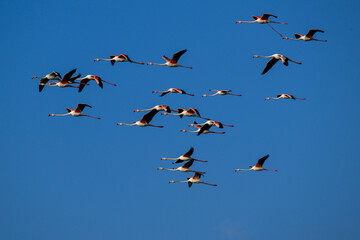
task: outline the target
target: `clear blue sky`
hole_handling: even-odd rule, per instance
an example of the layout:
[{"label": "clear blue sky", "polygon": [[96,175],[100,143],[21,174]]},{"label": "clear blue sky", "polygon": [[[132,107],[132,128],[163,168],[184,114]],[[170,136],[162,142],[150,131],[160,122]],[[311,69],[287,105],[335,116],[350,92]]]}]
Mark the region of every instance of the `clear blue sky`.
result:
[{"label": "clear blue sky", "polygon": [[[143,239],[180,240],[188,238],[213,240],[220,239],[355,239],[360,233],[359,181],[360,157],[359,100],[359,22],[355,22],[360,3],[356,1],[245,1],[20,1],[0,2],[1,50],[1,116],[0,153],[0,239],[13,240]],[[197,136],[179,132],[195,119],[170,116],[156,116],[152,123],[166,126],[162,129],[116,126],[116,122],[128,122],[141,119],[142,114],[132,112],[137,108],[149,108],[158,104],[166,104],[172,107],[196,107],[203,116],[237,126],[225,129],[227,134]],[[46,88],[39,94],[37,80],[30,79],[34,75],[44,75],[56,70],[63,74],[76,67],[80,73],[97,75],[108,81],[118,83],[117,87],[106,85],[101,89],[93,83],[80,94],[73,89]],[[160,157],[178,157],[191,146],[195,148],[194,158],[207,159],[209,163],[195,163],[192,168],[207,172],[205,180],[219,186],[194,185],[190,190],[185,184],[168,184],[169,180],[183,180],[192,175],[178,172],[157,171],[156,167],[173,167],[170,162],[160,161]],[[306,32],[312,27],[326,31],[315,36],[321,39],[328,39],[327,43],[283,40],[263,24],[235,24],[235,20],[252,20],[251,15],[260,15],[265,12],[274,14],[289,25],[273,26],[286,36]],[[122,63],[112,66],[107,62],[93,62],[93,58],[106,58],[110,55],[124,53],[137,61],[162,62],[161,55],[170,56],[181,49],[189,49],[181,59],[181,65],[192,66],[194,70]],[[277,65],[264,76],[260,74],[267,60],[253,59],[252,54],[269,55],[279,53],[304,64]],[[85,112],[103,119],[62,117],[49,118],[48,113],[66,113],[65,107],[75,107],[80,101],[93,106]],[[234,172],[234,168],[245,168],[266,154],[271,154],[264,166],[279,172]],[[150,91],[167,89],[171,87],[181,88],[197,96],[168,95],[162,98]],[[200,98],[210,89],[231,89],[243,97],[221,96],[210,98]],[[279,93],[289,93],[308,100],[263,101]]]}]

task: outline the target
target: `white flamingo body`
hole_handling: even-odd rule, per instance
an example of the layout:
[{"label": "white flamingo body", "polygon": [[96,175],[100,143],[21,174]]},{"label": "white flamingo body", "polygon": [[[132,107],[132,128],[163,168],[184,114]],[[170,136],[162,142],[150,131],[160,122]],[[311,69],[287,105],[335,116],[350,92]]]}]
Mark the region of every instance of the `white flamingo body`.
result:
[{"label": "white flamingo body", "polygon": [[278,170],[274,170],[268,169],[263,168],[263,165],[265,161],[269,156],[270,155],[267,155],[259,159],[256,165],[254,166],[250,166],[249,165],[250,169],[235,169],[235,172],[240,171],[272,171],[276,172]]},{"label": "white flamingo body", "polygon": [[180,116],[181,119],[183,116],[190,117],[196,117],[204,119],[209,120],[208,118],[204,118],[200,116],[200,114],[198,110],[194,108],[189,108],[188,110],[183,108],[178,108],[178,113],[168,113],[166,112],[161,114],[164,115],[171,115]]},{"label": "white flamingo body", "polygon": [[[192,159],[190,160],[184,164],[184,165],[177,168],[172,168],[172,169],[160,167],[156,168],[159,170],[177,171],[184,172],[197,172],[199,171],[190,170],[189,168],[193,163],[196,160]],[[206,172],[200,172],[200,173],[204,174]]]},{"label": "white flamingo body", "polygon": [[317,32],[325,33],[324,32],[323,30],[315,29],[310,29],[308,33],[305,35],[304,35],[297,33],[293,34],[295,35],[295,38],[283,37],[283,39],[295,40],[312,41],[318,41],[327,42],[327,40],[322,40],[316,39],[312,36]]},{"label": "white flamingo body", "polygon": [[265,100],[276,99],[290,99],[297,100],[295,99],[303,100],[307,100],[304,98],[299,98],[292,96],[294,95],[286,94],[278,94],[276,98],[267,97]]},{"label": "white flamingo body", "polygon": [[110,61],[113,66],[115,63],[116,62],[127,62],[139,64],[144,65],[144,63],[140,62],[136,62],[131,60],[128,56],[124,54],[119,54],[121,55],[110,55],[110,59],[101,59],[97,58],[93,60],[96,61]]},{"label": "white flamingo body", "polygon": [[193,155],[194,149],[192,146],[189,151],[188,151],[184,154],[180,156],[177,158],[166,158],[164,157],[160,159],[163,160],[175,160],[174,164],[175,163],[182,163],[180,162],[195,160],[193,161],[208,162],[205,160],[201,160],[193,158],[191,157],[192,153]]},{"label": "white flamingo body", "polygon": [[190,131],[183,129],[179,130],[182,132],[197,133],[198,136],[202,134],[214,133],[215,134],[225,134],[225,132],[217,132],[208,130],[215,124],[210,125],[205,123],[205,124],[202,125],[202,126],[198,124],[195,122],[193,122],[195,123],[190,126],[193,126],[197,128],[198,129],[194,131]]},{"label": "white flamingo body", "polygon": [[199,183],[213,186],[217,186],[217,184],[213,184],[205,182],[200,180],[200,178],[203,174],[204,173],[196,172],[195,172],[194,176],[190,178],[186,178],[188,179],[185,181],[176,181],[172,180],[168,182],[170,183],[174,183],[178,182],[183,183],[188,183],[189,188],[191,187],[193,183],[198,184],[199,184]]},{"label": "white flamingo body", "polygon": [[225,96],[226,95],[241,96],[243,95],[239,94],[232,94],[231,91],[233,90],[208,90],[211,91],[216,91],[216,93],[211,95],[207,95],[205,94],[201,96],[203,97],[207,97],[219,95]]},{"label": "white flamingo body", "polygon": [[150,122],[152,119],[158,112],[156,109],[154,109],[144,115],[141,120],[137,121],[133,121],[135,122],[132,124],[121,123],[117,123],[117,125],[133,126],[146,127],[148,126],[162,128],[165,126],[159,126],[150,124]]},{"label": "white flamingo body", "polygon": [[284,65],[287,66],[289,61],[298,64],[302,64],[301,62],[297,62],[292,60],[285,56],[281,54],[275,54],[268,56],[264,56],[254,55],[253,58],[271,58],[266,65],[266,66],[263,71],[262,74],[264,74],[270,70],[280,59]]},{"label": "white flamingo body", "polygon": [[188,67],[184,66],[178,64],[178,61],[180,58],[187,50],[186,49],[181,51],[180,51],[174,54],[172,58],[173,59],[170,59],[165,56],[162,57],[166,62],[162,64],[154,63],[149,62],[148,65],[169,66],[167,67],[181,67],[185,68],[192,69],[192,67]]},{"label": "white flamingo body", "polygon": [[87,107],[92,108],[91,106],[83,103],[79,103],[76,109],[66,108],[68,112],[67,114],[50,114],[48,115],[53,117],[56,116],[66,116],[70,115],[74,117],[78,117],[83,116],[89,117],[97,119],[101,119],[100,118],[91,116],[89,115],[83,114],[82,112],[86,106]]},{"label": "white flamingo body", "polygon": [[154,110],[160,111],[164,111],[170,113],[172,111],[176,111],[171,109],[170,108],[170,107],[166,105],[157,105],[152,108],[148,109],[141,109],[143,110],[135,109],[134,112],[150,111],[156,109]]},{"label": "white flamingo body", "polygon": [[153,93],[163,93],[159,96],[161,97],[169,93],[178,93],[187,95],[192,96],[194,96],[194,94],[189,94],[184,91],[184,90],[176,88],[169,88],[168,90],[162,91],[155,91],[154,89]]}]

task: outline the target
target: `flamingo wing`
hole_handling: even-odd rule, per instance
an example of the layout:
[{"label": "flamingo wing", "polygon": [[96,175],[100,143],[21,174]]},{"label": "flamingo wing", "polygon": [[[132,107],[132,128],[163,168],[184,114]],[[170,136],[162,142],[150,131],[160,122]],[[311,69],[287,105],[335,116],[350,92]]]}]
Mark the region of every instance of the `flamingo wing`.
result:
[{"label": "flamingo wing", "polygon": [[263,20],[269,20],[267,19],[271,16],[277,18],[277,16],[270,14],[264,13],[262,17],[260,18]]},{"label": "flamingo wing", "polygon": [[200,117],[200,114],[198,110],[194,108],[190,108],[190,110],[191,110],[195,113]]},{"label": "flamingo wing", "polygon": [[69,80],[68,82],[70,83],[74,83],[76,79],[80,78],[81,76],[81,74],[76,75],[78,76],[72,76]]},{"label": "flamingo wing", "polygon": [[263,71],[262,74],[265,74],[267,72],[277,63],[278,59],[274,58],[272,58],[266,65],[266,66]]},{"label": "flamingo wing", "polygon": [[316,32],[320,32],[324,33],[324,31],[323,30],[315,29],[310,29],[308,33],[307,32],[306,37],[310,38],[314,37],[313,36]]},{"label": "flamingo wing", "polygon": [[195,179],[201,179],[199,178],[203,175],[201,173],[197,172],[196,171],[193,177]]},{"label": "flamingo wing", "polygon": [[171,60],[172,61],[176,61],[177,62],[184,53],[187,52],[187,49],[180,51],[174,54]]},{"label": "flamingo wing", "polygon": [[103,88],[103,86],[102,79],[99,77],[95,76],[94,79],[98,85],[102,88]]},{"label": "flamingo wing", "polygon": [[193,183],[192,182],[188,182],[188,186],[190,189]]},{"label": "flamingo wing", "polygon": [[129,55],[121,54],[120,53],[120,57],[122,57],[130,62],[132,62],[128,56]]},{"label": "flamingo wing", "polygon": [[189,169],[189,167],[193,164],[194,160],[194,159],[191,160],[185,163],[182,167],[188,169]]},{"label": "flamingo wing", "polygon": [[75,73],[77,69],[74,69],[70,71],[64,75],[62,80],[60,81],[64,83],[66,82],[66,83],[70,80],[71,76]]},{"label": "flamingo wing", "polygon": [[190,150],[183,155],[185,157],[189,157],[193,154],[194,150],[193,146],[192,148],[191,146]]},{"label": "flamingo wing", "polygon": [[82,112],[85,107],[93,108],[91,106],[83,103],[80,103],[77,105],[77,109],[76,107],[75,112]]},{"label": "flamingo wing", "polygon": [[91,79],[82,79],[80,82],[79,88],[78,92],[81,92],[86,85],[90,80]]},{"label": "flamingo wing", "polygon": [[168,91],[164,91],[160,96],[161,97],[169,93],[171,91],[166,90]]},{"label": "flamingo wing", "polygon": [[221,128],[223,128],[223,124],[219,122],[215,121],[212,121],[216,127]]},{"label": "flamingo wing", "polygon": [[150,123],[150,122],[154,116],[158,113],[158,110],[154,109],[149,112],[145,114],[141,120],[141,122],[143,122]]},{"label": "flamingo wing", "polygon": [[46,84],[49,80],[48,78],[41,78],[39,82],[39,92],[41,92],[45,86]]},{"label": "flamingo wing", "polygon": [[165,56],[162,56],[163,60],[164,58],[166,62],[170,62],[171,60]]},{"label": "flamingo wing", "polygon": [[181,94],[186,94],[186,92],[184,90],[175,88],[174,90]]},{"label": "flamingo wing", "polygon": [[262,166],[267,158],[270,156],[268,155],[265,156],[259,159],[256,165],[256,167],[262,167]]},{"label": "flamingo wing", "polygon": [[197,134],[198,136],[204,132],[205,131],[210,129],[211,127],[212,126],[208,124],[204,124],[200,129],[198,133]]}]

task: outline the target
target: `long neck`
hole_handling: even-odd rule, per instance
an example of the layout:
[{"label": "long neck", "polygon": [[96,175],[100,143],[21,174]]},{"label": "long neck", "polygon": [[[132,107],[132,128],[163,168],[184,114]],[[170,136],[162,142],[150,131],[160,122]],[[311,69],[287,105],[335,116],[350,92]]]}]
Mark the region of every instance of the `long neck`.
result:
[{"label": "long neck", "polygon": [[71,114],[69,113],[65,114],[51,114],[51,116],[66,116]]},{"label": "long neck", "polygon": [[199,130],[193,131],[184,130],[183,128],[182,132],[196,133],[200,131]]},{"label": "long neck", "polygon": [[154,65],[163,66],[167,66],[167,64],[165,63],[161,64],[155,63],[148,63],[148,65]]},{"label": "long neck", "polygon": [[235,172],[240,171],[251,171],[253,169],[236,169]]},{"label": "long neck", "polygon": [[236,23],[256,23],[256,21],[236,21]]},{"label": "long neck", "polygon": [[178,158],[161,158],[161,160],[178,160]]},{"label": "long neck", "polygon": [[131,126],[135,126],[136,124],[137,123],[129,124],[123,123],[119,123],[116,125],[120,125]]},{"label": "long neck", "polygon": [[252,57],[257,58],[273,58],[273,56],[263,56],[255,55]]},{"label": "long neck", "polygon": [[296,38],[283,37],[283,39],[294,40],[303,40],[299,38],[298,39]]},{"label": "long neck", "polygon": [[173,171],[177,171],[177,169],[172,169],[160,167],[159,166],[158,170],[164,170]]},{"label": "long neck", "polygon": [[[113,59],[96,59],[93,61],[112,61]],[[114,60],[114,61],[115,61],[116,60]]]},{"label": "long neck", "polygon": [[137,109],[133,111],[135,112],[139,112],[146,111],[150,111],[154,109],[145,109],[141,110]]},{"label": "long neck", "polygon": [[216,93],[211,95],[207,95],[205,94],[201,96],[203,97],[208,97],[217,95],[219,93]]},{"label": "long neck", "polygon": [[[178,116],[183,114],[180,113],[175,114],[173,113],[168,113],[166,112],[161,114],[166,115],[175,115]],[[173,109],[173,111],[174,111],[174,110]]]},{"label": "long neck", "polygon": [[189,181],[170,181],[170,183],[187,183]]}]

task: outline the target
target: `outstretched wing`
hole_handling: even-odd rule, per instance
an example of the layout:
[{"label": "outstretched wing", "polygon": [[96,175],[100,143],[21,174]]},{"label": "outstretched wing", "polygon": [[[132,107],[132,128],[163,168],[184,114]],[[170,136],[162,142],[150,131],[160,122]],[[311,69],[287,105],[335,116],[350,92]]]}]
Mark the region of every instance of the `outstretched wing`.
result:
[{"label": "outstretched wing", "polygon": [[76,107],[75,112],[82,112],[85,107],[88,107],[93,108],[91,106],[83,103],[79,103],[77,106],[77,109]]},{"label": "outstretched wing", "polygon": [[190,108],[190,110],[194,111],[200,118],[200,114],[198,110],[194,108]]},{"label": "outstretched wing", "polygon": [[171,60],[172,61],[176,61],[177,62],[180,58],[187,50],[187,49],[180,51],[174,54]]},{"label": "outstretched wing", "polygon": [[219,128],[223,128],[223,124],[219,122],[216,121],[212,121],[215,126]]},{"label": "outstretched wing", "polygon": [[279,59],[272,58],[266,65],[266,66],[263,71],[262,74],[264,74],[270,70],[276,63],[278,60]]},{"label": "outstretched wing", "polygon": [[256,165],[256,167],[262,167],[262,166],[267,158],[270,156],[268,155],[265,156],[259,159]]},{"label": "outstretched wing", "polygon": [[192,148],[191,146],[190,150],[183,155],[185,157],[189,157],[193,154],[194,150],[193,146]]},{"label": "outstretched wing", "polygon": [[200,129],[200,130],[197,135],[199,136],[201,134],[205,131],[210,129],[211,127],[212,126],[208,124],[204,124]]},{"label": "outstretched wing", "polygon": [[165,91],[159,96],[161,97],[169,93],[168,89],[167,91]]},{"label": "outstretched wing", "polygon": [[78,92],[81,92],[86,85],[90,80],[91,79],[82,79],[80,82],[79,88]]},{"label": "outstretched wing", "polygon": [[310,38],[314,37],[313,36],[316,32],[320,32],[324,33],[324,31],[323,30],[315,29],[310,29],[308,33],[307,32],[306,37]]},{"label": "outstretched wing", "polygon": [[150,122],[154,116],[158,113],[158,110],[154,109],[144,115],[142,119],[139,121],[143,122],[150,123]]},{"label": "outstretched wing", "polygon": [[41,78],[39,82],[39,92],[41,92],[45,86],[46,84],[49,80],[50,79],[45,78]]},{"label": "outstretched wing", "polygon": [[182,167],[187,169],[193,164],[194,160],[194,159],[191,160],[185,163]]},{"label": "outstretched wing", "polygon": [[271,16],[277,18],[277,16],[270,14],[264,13],[262,17],[261,18],[262,20],[266,20]]},{"label": "outstretched wing", "polygon": [[70,71],[64,75],[62,80],[60,81],[64,82],[64,81],[68,82],[73,74],[75,73],[77,69],[74,69]]}]

